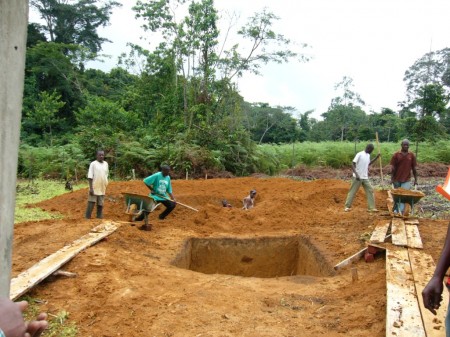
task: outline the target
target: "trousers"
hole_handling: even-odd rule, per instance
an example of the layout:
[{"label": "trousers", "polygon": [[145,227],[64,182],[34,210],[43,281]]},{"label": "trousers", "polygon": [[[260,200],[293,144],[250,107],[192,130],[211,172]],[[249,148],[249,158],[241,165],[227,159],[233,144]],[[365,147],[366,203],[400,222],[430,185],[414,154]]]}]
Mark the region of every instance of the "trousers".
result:
[{"label": "trousers", "polygon": [[375,209],[375,202],[374,198],[373,189],[370,183],[369,179],[363,179],[357,180],[354,176],[352,179],[351,186],[346,199],[345,206],[346,208],[350,208],[352,204],[357,192],[361,186],[362,185],[365,191],[368,207],[369,210]]}]

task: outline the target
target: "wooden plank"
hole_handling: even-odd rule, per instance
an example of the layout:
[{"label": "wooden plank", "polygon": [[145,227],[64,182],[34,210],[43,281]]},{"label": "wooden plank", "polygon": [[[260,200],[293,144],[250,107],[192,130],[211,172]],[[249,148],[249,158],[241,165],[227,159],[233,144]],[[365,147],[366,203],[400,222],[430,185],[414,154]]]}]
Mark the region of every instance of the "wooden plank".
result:
[{"label": "wooden plank", "polygon": [[378,223],[373,232],[369,241],[372,243],[383,243],[385,240],[387,231],[390,225],[390,222],[385,222],[381,223]]},{"label": "wooden plank", "polygon": [[449,297],[446,293],[445,286],[444,289],[443,299],[440,307],[437,311],[437,316],[433,315],[430,311],[425,308],[423,303],[421,294],[424,288],[432,276],[435,268],[434,262],[431,256],[425,252],[411,249],[408,249],[414,280],[415,287],[422,316],[422,319],[427,337],[436,337],[445,335],[445,322],[446,312],[448,307]]},{"label": "wooden plank", "polygon": [[340,269],[350,264],[354,261],[356,261],[362,258],[364,255],[367,249],[368,248],[364,248],[348,258],[347,258],[344,260],[335,265],[334,268],[336,270]]},{"label": "wooden plank", "polygon": [[118,227],[110,222],[105,222],[94,228],[90,233],[89,233],[76,240],[49,256],[40,261],[36,264],[13,279],[11,281],[11,286],[10,299],[15,300],[47,277],[53,273],[83,250],[93,245],[102,239],[114,232]]},{"label": "wooden plank", "polygon": [[411,219],[406,219],[404,220],[405,224],[412,225],[419,225],[419,220],[416,218],[409,218]]},{"label": "wooden plank", "polygon": [[392,232],[392,242],[394,245],[401,246],[407,246],[408,242],[407,241],[406,231],[405,224],[403,220],[398,218],[393,218],[392,221],[391,234]]},{"label": "wooden plank", "polygon": [[408,247],[411,248],[423,249],[423,245],[418,227],[417,225],[405,225],[406,230]]},{"label": "wooden plank", "polygon": [[419,306],[415,292],[415,288],[407,248],[394,248],[387,251],[386,256],[387,307],[386,326],[386,336],[407,337],[426,337],[423,325]]}]

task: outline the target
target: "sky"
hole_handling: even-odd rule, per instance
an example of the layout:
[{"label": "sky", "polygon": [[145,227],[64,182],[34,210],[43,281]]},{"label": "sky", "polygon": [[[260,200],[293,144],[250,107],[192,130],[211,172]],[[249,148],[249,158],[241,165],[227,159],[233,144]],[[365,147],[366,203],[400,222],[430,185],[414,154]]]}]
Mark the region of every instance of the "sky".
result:
[{"label": "sky", "polygon": [[[382,106],[397,110],[399,102],[405,99],[404,73],[418,59],[431,50],[439,50],[450,46],[450,21],[447,16],[450,11],[450,1],[446,0],[261,0],[215,0],[215,5],[223,19],[219,26],[226,30],[228,14],[234,12],[240,16],[236,28],[243,26],[251,15],[266,8],[281,18],[274,24],[274,30],[297,42],[294,50],[310,56],[311,61],[304,63],[293,60],[285,64],[269,64],[261,68],[261,75],[246,74],[237,81],[241,95],[249,102],[264,102],[274,106],[292,106],[300,113],[314,109],[313,117],[318,118],[329,106],[332,98],[341,95],[333,88],[345,76],[353,78],[354,89],[366,103],[365,110],[379,112]],[[132,10],[135,0],[118,0],[124,5],[114,10],[110,25],[100,30],[100,35],[113,41],[103,45],[103,53],[112,56],[103,63],[96,62],[89,65],[107,71],[116,65],[118,55],[128,51],[127,42],[135,43],[151,49],[158,44],[141,27],[142,21],[137,20]],[[239,41],[237,36],[232,34],[228,41],[234,43]],[[303,49],[299,46],[304,42],[310,47]],[[142,40],[143,35],[147,37],[147,41]]]}]

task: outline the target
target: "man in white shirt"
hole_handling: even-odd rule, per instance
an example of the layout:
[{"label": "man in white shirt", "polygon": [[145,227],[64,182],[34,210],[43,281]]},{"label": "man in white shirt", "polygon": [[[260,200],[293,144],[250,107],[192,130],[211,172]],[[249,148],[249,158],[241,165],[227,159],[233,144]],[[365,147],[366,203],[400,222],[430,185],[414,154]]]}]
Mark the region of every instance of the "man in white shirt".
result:
[{"label": "man in white shirt", "polygon": [[106,193],[106,188],[108,184],[108,176],[109,170],[108,163],[104,159],[104,150],[98,150],[96,154],[96,160],[90,163],[88,174],[89,188],[88,205],[86,211],[85,218],[90,219],[95,204],[97,204],[97,218],[101,219],[103,216],[103,211],[104,197]]},{"label": "man in white shirt", "polygon": [[350,211],[352,203],[357,192],[362,185],[365,191],[366,196],[368,205],[368,212],[374,212],[378,211],[375,207],[375,202],[374,198],[373,189],[368,178],[368,167],[379,158],[380,154],[379,154],[372,160],[370,160],[370,154],[373,152],[374,148],[373,144],[368,144],[365,149],[365,150],[357,153],[352,162],[352,166],[353,176],[350,190],[349,190],[345,204],[345,212]]}]

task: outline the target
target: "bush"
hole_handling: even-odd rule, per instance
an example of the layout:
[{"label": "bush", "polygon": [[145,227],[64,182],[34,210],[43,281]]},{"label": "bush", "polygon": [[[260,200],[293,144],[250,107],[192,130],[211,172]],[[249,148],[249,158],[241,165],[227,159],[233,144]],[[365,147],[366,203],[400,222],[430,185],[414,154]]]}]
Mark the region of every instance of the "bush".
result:
[{"label": "bush", "polygon": [[47,147],[33,147],[26,145],[21,145],[19,152],[19,163],[18,172],[19,176],[30,179],[39,178],[57,178],[67,180],[80,177],[85,175],[85,171],[89,162],[85,157],[80,148],[74,144],[68,144],[63,146]]}]

